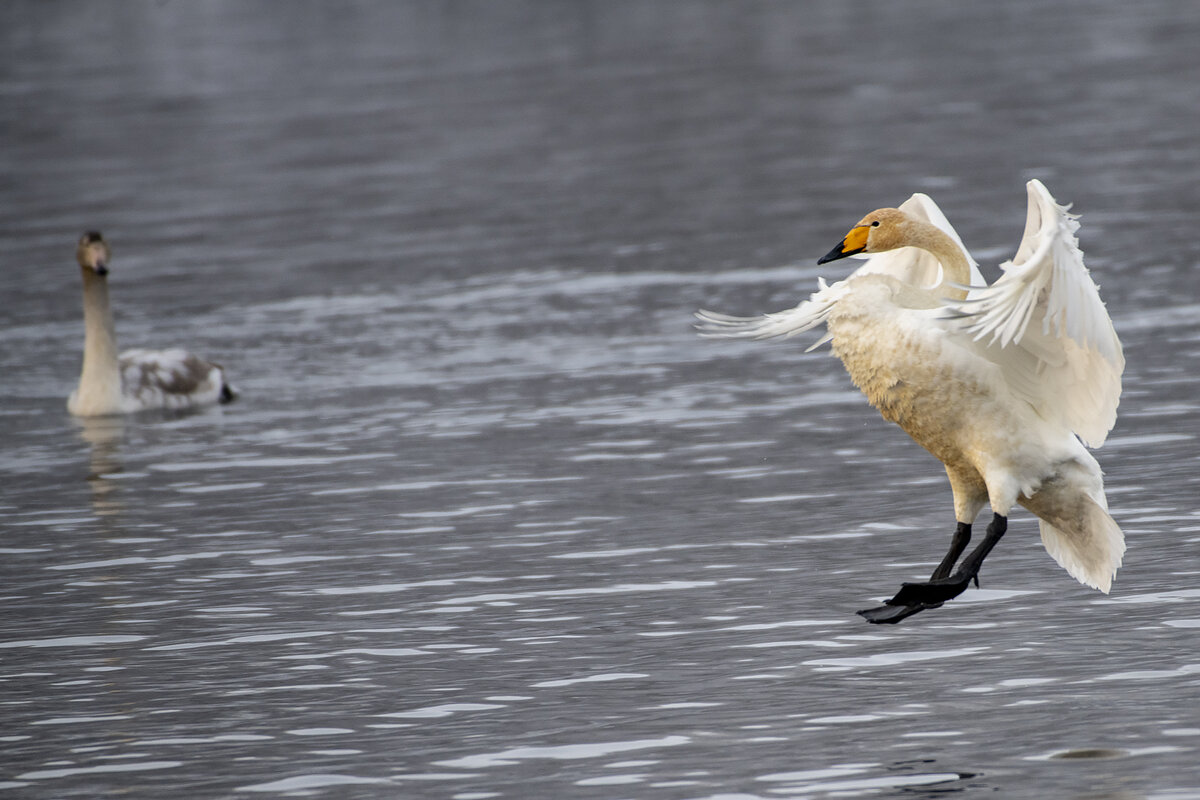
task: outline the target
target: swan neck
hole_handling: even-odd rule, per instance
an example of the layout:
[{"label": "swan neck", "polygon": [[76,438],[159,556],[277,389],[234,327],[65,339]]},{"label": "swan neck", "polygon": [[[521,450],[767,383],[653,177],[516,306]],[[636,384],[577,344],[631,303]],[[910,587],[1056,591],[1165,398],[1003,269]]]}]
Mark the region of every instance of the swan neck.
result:
[{"label": "swan neck", "polygon": [[116,340],[114,321],[110,307],[108,289],[106,278],[95,274],[91,269],[83,269],[84,291],[83,295],[85,330],[84,352],[80,388],[93,390],[105,389],[119,393],[120,387],[118,346]]},{"label": "swan neck", "polygon": [[913,244],[934,256],[943,267],[943,281],[941,285],[942,294],[950,299],[959,300],[965,299],[967,292],[957,286],[969,286],[971,282],[971,265],[965,252],[953,239],[942,230],[931,224],[921,224],[918,240]]}]

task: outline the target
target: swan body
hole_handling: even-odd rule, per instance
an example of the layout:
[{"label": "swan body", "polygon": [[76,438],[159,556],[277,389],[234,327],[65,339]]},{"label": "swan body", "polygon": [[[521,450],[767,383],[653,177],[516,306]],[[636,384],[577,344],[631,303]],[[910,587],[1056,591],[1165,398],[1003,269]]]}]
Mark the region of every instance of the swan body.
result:
[{"label": "swan body", "polygon": [[[786,337],[824,324],[826,340],[869,402],[943,463],[952,487],[958,529],[950,552],[927,584],[909,584],[883,608],[860,613],[875,622],[893,622],[950,598],[977,577],[979,563],[1004,532],[1011,508],[1018,503],[1039,517],[1043,543],[1051,556],[1080,582],[1107,593],[1125,550],[1123,533],[1108,514],[1100,467],[1085,445],[1100,447],[1115,422],[1124,361],[1120,343],[1076,244],[1077,219],[1055,201],[1040,180],[1029,181],[1026,229],[1015,258],[1002,265],[1003,275],[988,287],[955,231],[930,198],[917,193],[897,209],[881,209],[863,218],[820,264],[848,256],[866,256],[866,262],[843,281],[826,284],[795,309],[746,319],[699,311],[702,335],[738,338]],[[970,536],[970,526],[983,507],[990,504],[994,517],[987,540],[963,562],[968,574],[950,572]]]},{"label": "swan body", "polygon": [[183,409],[234,400],[236,393],[226,381],[223,368],[179,349],[157,351],[134,349],[118,354],[113,318],[109,302],[107,279],[110,248],[99,232],[88,232],[78,241],[77,258],[82,270],[84,289],[85,340],[83,363],[79,384],[68,400],[68,411],[78,417],[128,413],[154,409]]}]

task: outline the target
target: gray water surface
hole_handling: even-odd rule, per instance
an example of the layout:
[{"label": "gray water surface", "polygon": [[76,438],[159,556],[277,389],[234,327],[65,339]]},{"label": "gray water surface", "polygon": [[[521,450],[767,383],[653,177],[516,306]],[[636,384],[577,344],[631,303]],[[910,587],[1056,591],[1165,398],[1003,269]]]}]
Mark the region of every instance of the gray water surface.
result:
[{"label": "gray water surface", "polygon": [[[906,797],[1200,798],[1200,379],[1198,15],[1175,3],[609,3],[230,3],[13,3],[0,8],[0,376],[0,788],[13,797],[646,798]],[[951,495],[939,464],[869,408],[826,352],[803,353],[812,338],[779,343],[705,342],[690,329],[696,307],[749,314],[788,307],[844,267],[814,264],[863,213],[925,190],[940,203],[990,278],[1015,249],[1024,222],[1024,181],[1036,176],[1084,216],[1080,241],[1125,345],[1128,364],[1118,426],[1098,455],[1129,550],[1110,597],[1078,585],[1043,552],[1034,520],[1022,511],[982,572],[982,588],[895,627],[871,627],[854,614],[933,568],[953,530]],[[111,283],[123,346],[184,345],[225,365],[243,396],[235,404],[198,413],[75,421],[64,407],[78,374],[82,333],[74,239],[99,227],[114,245]]]}]

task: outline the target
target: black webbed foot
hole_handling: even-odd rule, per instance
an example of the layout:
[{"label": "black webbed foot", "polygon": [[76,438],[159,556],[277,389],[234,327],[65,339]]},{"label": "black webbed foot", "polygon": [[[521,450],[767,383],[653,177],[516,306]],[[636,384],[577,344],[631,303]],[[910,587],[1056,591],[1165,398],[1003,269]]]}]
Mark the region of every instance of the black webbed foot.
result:
[{"label": "black webbed foot", "polygon": [[966,574],[961,571],[949,577],[923,582],[905,582],[895,596],[886,602],[890,605],[941,604],[958,596],[967,589],[975,575]]},{"label": "black webbed foot", "polygon": [[882,606],[856,612],[874,624],[895,623],[924,610],[940,607],[945,602],[956,597],[968,588],[973,579],[978,587],[978,576],[959,572],[952,576],[923,582],[904,582],[900,590]]},{"label": "black webbed foot", "polygon": [[911,605],[885,605],[870,609],[861,610],[856,613],[874,624],[894,624],[924,610],[939,607],[942,603],[928,604],[919,603]]}]

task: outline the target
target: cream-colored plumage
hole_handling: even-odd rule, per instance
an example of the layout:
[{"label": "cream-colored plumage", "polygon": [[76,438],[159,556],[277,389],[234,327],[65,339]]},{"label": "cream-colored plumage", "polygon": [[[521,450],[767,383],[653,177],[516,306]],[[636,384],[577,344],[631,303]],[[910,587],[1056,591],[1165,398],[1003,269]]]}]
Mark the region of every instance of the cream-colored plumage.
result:
[{"label": "cream-colored plumage", "polygon": [[1115,422],[1124,362],[1121,346],[1076,244],[1077,223],[1037,179],[1027,183],[1029,203],[1025,233],[1014,259],[1002,265],[1003,276],[987,287],[959,238],[932,200],[918,193],[897,209],[882,209],[866,216],[822,262],[862,253],[867,262],[844,280],[821,288],[795,309],[747,319],[699,311],[703,335],[740,338],[790,336],[824,323],[833,350],[872,405],[943,462],[952,485],[957,522],[968,527],[986,503],[1004,519],[1018,502],[1040,518],[1043,543],[1053,558],[1078,580],[1107,593],[1126,546],[1121,530],[1108,514],[1100,468],[1084,445],[1100,446]]}]

